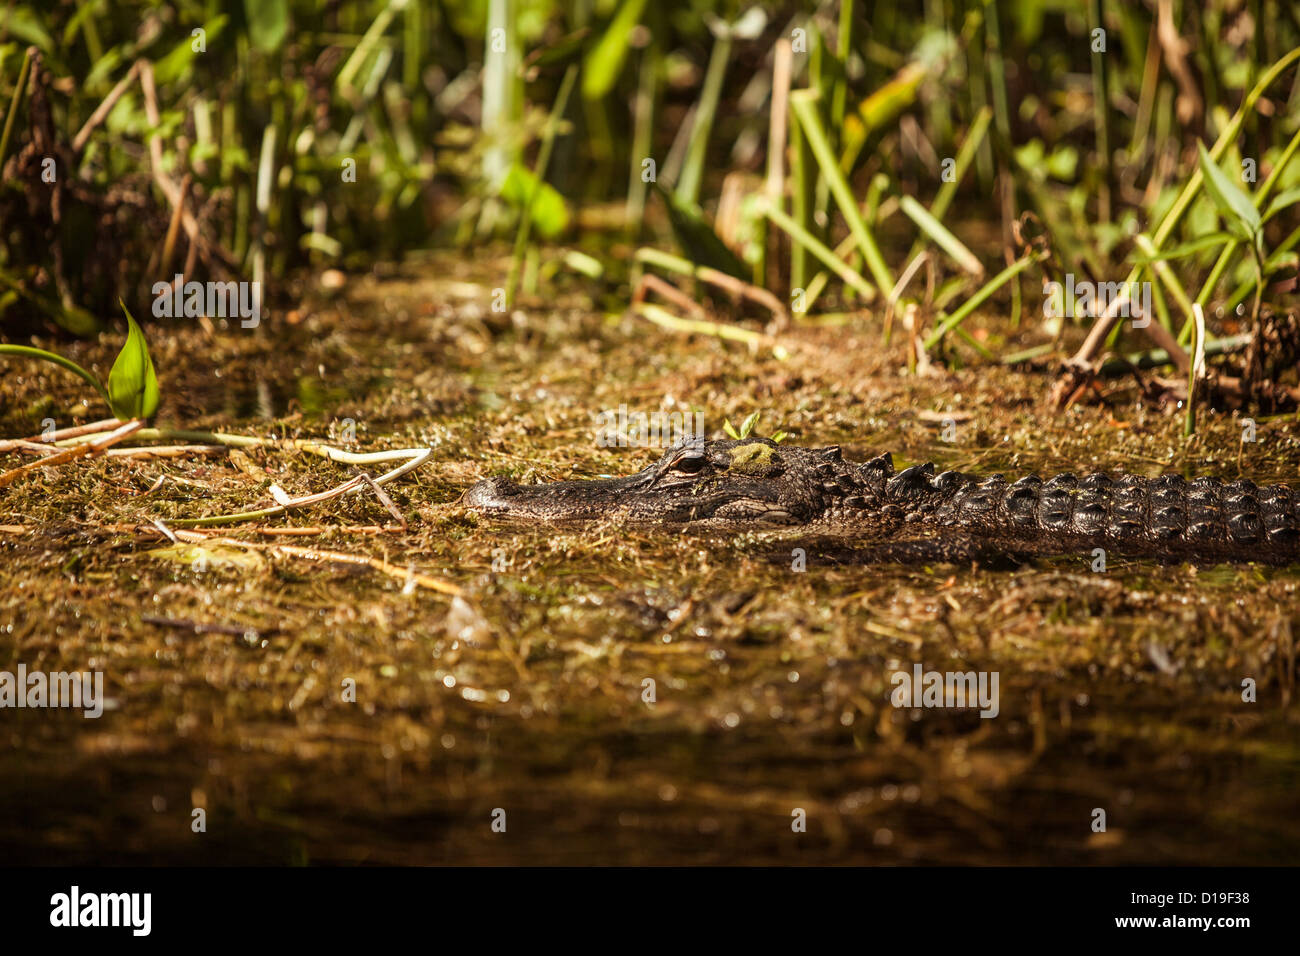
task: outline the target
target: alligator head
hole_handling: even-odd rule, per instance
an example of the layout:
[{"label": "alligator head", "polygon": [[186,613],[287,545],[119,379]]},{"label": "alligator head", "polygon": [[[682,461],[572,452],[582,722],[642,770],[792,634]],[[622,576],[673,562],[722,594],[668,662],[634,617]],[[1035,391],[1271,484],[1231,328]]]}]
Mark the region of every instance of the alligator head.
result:
[{"label": "alligator head", "polygon": [[886,456],[859,466],[842,460],[839,447],[809,448],[782,446],[763,438],[708,440],[696,439],[674,445],[656,462],[636,474],[621,478],[522,485],[495,478],[480,481],[466,492],[461,503],[482,514],[508,519],[555,522],[615,519],[631,523],[752,528],[813,524],[845,509],[867,512],[877,497],[874,492],[893,471]]}]

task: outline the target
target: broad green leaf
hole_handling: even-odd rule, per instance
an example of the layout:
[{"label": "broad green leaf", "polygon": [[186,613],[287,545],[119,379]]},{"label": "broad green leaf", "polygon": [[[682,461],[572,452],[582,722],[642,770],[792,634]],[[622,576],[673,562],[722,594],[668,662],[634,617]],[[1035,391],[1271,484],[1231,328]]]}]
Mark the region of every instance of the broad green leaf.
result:
[{"label": "broad green leaf", "polygon": [[549,67],[566,64],[582,51],[586,45],[591,32],[589,28],[582,28],[563,37],[548,46],[535,49],[524,60],[522,66],[525,70],[530,68]]},{"label": "broad green leaf", "polygon": [[254,46],[265,52],[275,52],[283,42],[288,31],[288,19],[289,13],[287,0],[244,0],[249,36]]},{"label": "broad green leaf", "polygon": [[1033,139],[1022,145],[1014,148],[1013,153],[1020,166],[1040,181],[1050,178],[1065,182],[1071,182],[1075,178],[1078,162],[1078,151],[1072,147],[1064,146],[1055,148],[1048,154],[1043,142],[1038,139]]},{"label": "broad green leaf", "polygon": [[1046,162],[1047,173],[1053,178],[1065,182],[1071,182],[1075,177],[1078,159],[1078,151],[1071,146],[1062,146],[1054,149]]},{"label": "broad green leaf", "polygon": [[64,357],[42,349],[26,346],[2,344],[0,348],[0,355],[10,355],[21,357],[32,358],[52,363],[74,373],[89,383],[109,403],[109,397],[107,391],[97,378],[88,370]]},{"label": "broad green leaf", "polygon": [[128,337],[110,372],[108,380],[108,398],[111,409],[118,419],[124,421],[137,418],[150,418],[156,410],[159,400],[159,388],[153,365],[143,333],[123,303],[122,307],[129,325]]},{"label": "broad green leaf", "polygon": [[65,47],[71,44],[75,38],[83,23],[98,13],[97,5],[91,2],[81,3],[76,13],[68,21],[62,33],[62,42]]},{"label": "broad green leaf", "polygon": [[655,181],[650,184],[666,204],[673,233],[688,259],[697,267],[702,266],[712,268],[744,281],[749,281],[750,271],[721,239],[711,225],[695,207],[687,205],[665,190]]},{"label": "broad green leaf", "polygon": [[0,36],[9,35],[36,46],[47,55],[54,53],[56,48],[55,42],[46,29],[41,20],[28,4],[13,5],[7,4],[0,8]]},{"label": "broad green leaf", "polygon": [[858,104],[858,113],[864,128],[863,138],[876,129],[892,123],[901,113],[912,106],[917,97],[920,86],[929,71],[925,63],[913,62],[904,66],[888,81]]},{"label": "broad green leaf", "polygon": [[1246,231],[1244,237],[1248,238],[1259,230],[1261,222],[1260,215],[1249,195],[1228,177],[1212,159],[1202,143],[1198,142],[1199,162],[1208,192],[1231,229],[1234,222]]},{"label": "broad green leaf", "polygon": [[1284,191],[1273,200],[1262,217],[1261,222],[1266,222],[1279,212],[1295,204],[1300,201],[1300,187]]},{"label": "broad green leaf", "polygon": [[[194,47],[195,39],[191,33],[182,40],[167,54],[154,65],[155,80],[159,84],[167,84],[183,77],[189,72],[195,58],[200,54]],[[205,43],[210,45],[220,35],[229,19],[227,15],[221,14],[202,25],[205,36]]]},{"label": "broad green leaf", "polygon": [[740,433],[739,437],[743,439],[750,437],[759,419],[761,412],[755,411],[748,416],[743,422],[740,428]]},{"label": "broad green leaf", "polygon": [[647,0],[624,0],[603,36],[587,56],[584,65],[582,90],[584,98],[589,100],[600,99],[610,91],[617,80],[630,44],[630,34],[640,21]]},{"label": "broad green leaf", "polygon": [[53,319],[59,326],[79,336],[89,336],[99,330],[99,321],[88,311],[71,302],[65,304],[54,298],[35,293],[27,289],[14,277],[0,268],[0,286],[6,286],[16,295],[27,300]]},{"label": "broad green leaf", "polygon": [[517,162],[508,171],[501,188],[501,197],[522,210],[532,197],[531,213],[533,224],[541,235],[547,238],[553,238],[563,232],[569,222],[569,214],[563,198],[552,186],[545,182],[539,183],[533,172]]},{"label": "broad green leaf", "polygon": [[728,418],[727,420],[724,420],[723,431],[731,438],[739,440],[741,437]]}]

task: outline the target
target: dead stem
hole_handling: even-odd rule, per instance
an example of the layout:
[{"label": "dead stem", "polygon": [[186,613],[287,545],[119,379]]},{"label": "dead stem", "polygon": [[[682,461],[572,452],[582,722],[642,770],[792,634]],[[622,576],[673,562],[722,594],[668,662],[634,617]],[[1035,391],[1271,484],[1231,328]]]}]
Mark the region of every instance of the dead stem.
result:
[{"label": "dead stem", "polygon": [[381,559],[335,551],[281,544],[263,544],[225,537],[210,536],[201,532],[178,530],[173,533],[182,540],[192,543],[209,543],[260,551],[267,551],[310,560],[339,562],[367,566],[382,573],[404,581],[413,581],[418,586],[452,596],[460,596],[464,593],[459,586],[428,575],[399,567]]},{"label": "dead stem", "polygon": [[70,448],[52,456],[20,466],[0,475],[0,487],[6,487],[24,474],[38,468],[49,467],[82,457],[98,455],[116,443],[142,428],[144,421],[137,419],[127,423],[106,436],[95,441]]}]

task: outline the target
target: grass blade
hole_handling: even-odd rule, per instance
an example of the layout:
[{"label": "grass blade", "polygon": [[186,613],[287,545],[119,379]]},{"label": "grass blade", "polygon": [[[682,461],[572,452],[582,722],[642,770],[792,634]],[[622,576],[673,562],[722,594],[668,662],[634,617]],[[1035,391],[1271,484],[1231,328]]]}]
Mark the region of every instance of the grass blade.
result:
[{"label": "grass blade", "polygon": [[909,218],[965,271],[977,277],[984,275],[984,267],[968,248],[927,210],[911,196],[905,195],[899,198],[900,209]]},{"label": "grass blade", "polygon": [[875,299],[876,291],[862,276],[852,269],[832,251],[786,214],[765,202],[761,207],[763,214],[776,225],[789,234],[796,244],[811,253],[819,259],[847,284],[854,288],[868,301]]},{"label": "grass blade", "polygon": [[953,329],[957,328],[971,313],[988,299],[991,295],[1037,260],[1037,255],[1031,254],[1019,259],[992,278],[961,306],[945,318],[927,338],[924,343],[927,350],[933,348]]},{"label": "grass blade", "polygon": [[46,361],[59,366],[77,375],[90,384],[107,404],[111,405],[108,393],[94,374],[72,361],[55,353],[34,347],[5,344],[0,344],[0,355],[9,355]]},{"label": "grass blade", "polygon": [[818,95],[815,91],[801,90],[791,94],[791,106],[797,117],[802,131],[817,161],[819,169],[848,224],[877,286],[882,289],[892,289],[894,282],[875,241],[862,218],[851,190],[832,152],[814,106]]},{"label": "grass blade", "polygon": [[531,226],[534,201],[546,174],[555,137],[577,76],[577,64],[571,64],[564,75],[545,129],[533,173],[533,189],[523,207],[518,225],[507,284],[506,303],[513,304],[518,285],[520,269]]}]

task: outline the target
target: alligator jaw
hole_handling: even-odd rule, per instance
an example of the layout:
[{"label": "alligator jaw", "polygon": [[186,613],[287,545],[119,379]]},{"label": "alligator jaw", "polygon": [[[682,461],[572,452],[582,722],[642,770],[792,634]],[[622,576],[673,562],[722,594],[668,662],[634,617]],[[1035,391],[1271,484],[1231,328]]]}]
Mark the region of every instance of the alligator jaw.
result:
[{"label": "alligator jaw", "polygon": [[461,500],[462,506],[490,517],[526,521],[587,521],[605,519],[618,512],[625,497],[640,484],[641,474],[624,478],[561,482],[549,484],[521,485],[499,478],[489,478],[480,481],[467,490]]},{"label": "alligator jaw", "polygon": [[467,490],[460,502],[465,508],[497,520],[559,524],[604,521],[616,521],[627,524],[672,527],[684,526],[747,529],[774,528],[796,523],[794,517],[776,501],[768,500],[760,494],[702,488],[693,493],[654,498],[633,477],[530,485],[520,485],[498,478],[484,479]]},{"label": "alligator jaw", "polygon": [[472,486],[461,499],[461,505],[484,516],[514,521],[562,523],[614,520],[628,524],[717,528],[760,529],[807,523],[819,510],[801,494],[790,494],[790,488],[820,496],[820,485],[784,480],[789,463],[775,444],[765,439],[696,443],[670,448],[658,461],[639,472],[623,478],[522,485],[498,478],[485,479]]}]

